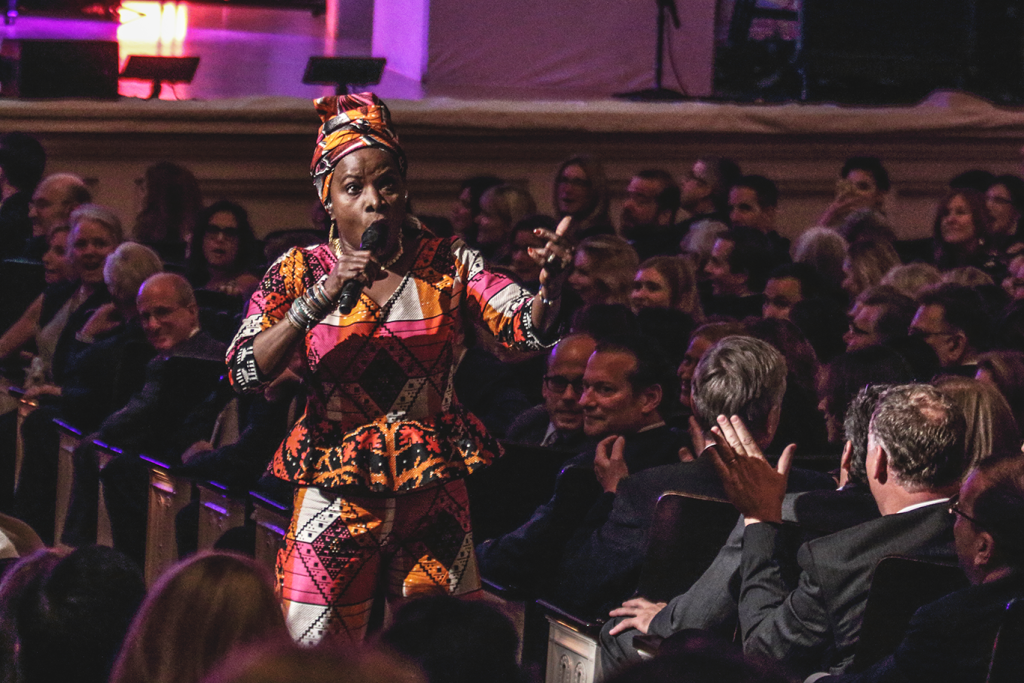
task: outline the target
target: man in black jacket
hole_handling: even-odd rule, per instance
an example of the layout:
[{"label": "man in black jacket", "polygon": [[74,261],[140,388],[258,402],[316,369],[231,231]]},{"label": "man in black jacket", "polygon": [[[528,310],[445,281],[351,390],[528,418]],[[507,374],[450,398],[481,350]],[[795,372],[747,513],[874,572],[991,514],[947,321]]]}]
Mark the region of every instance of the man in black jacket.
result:
[{"label": "man in black jacket", "polygon": [[[642,597],[635,597],[611,612],[612,619],[603,628],[600,640],[603,670],[606,675],[642,660],[632,643],[634,637],[642,633],[664,638],[686,629],[704,629],[731,639],[738,623],[738,608],[744,525],[742,517],[708,570],[684,593],[665,603],[655,603]],[[844,425],[847,442],[841,463],[840,488],[814,490],[787,494],[783,503],[783,521],[800,523],[807,532],[824,535],[877,518],[880,514],[867,486],[865,466],[869,422],[883,388],[867,387],[851,402]]]},{"label": "man in black jacket", "polygon": [[[817,671],[844,672],[852,662],[874,569],[881,558],[897,554],[936,561],[955,562],[952,522],[944,504],[957,491],[963,468],[965,421],[960,410],[930,385],[901,385],[884,393],[871,420],[866,465],[869,487],[883,517],[805,543],[798,552],[797,566],[793,566],[785,532],[780,523],[792,448],[783,453],[776,470],[765,459],[740,417],[719,415],[717,431],[722,436],[711,456],[730,498],[745,518],[739,611],[744,652],[778,659],[802,677]],[[796,584],[788,577],[800,574]]]},{"label": "man in black jacket", "polygon": [[[1013,453],[999,455],[982,461],[961,486],[959,496],[948,508],[955,516],[954,533],[959,561],[972,585],[923,607],[914,615],[903,641],[892,655],[859,674],[819,678],[825,683],[906,683],[944,680],[965,683],[985,683],[996,636],[1011,600],[1024,598],[1024,455]],[[1014,671],[1012,676],[1019,681],[1024,671]],[[1010,647],[1019,647],[1019,643],[1010,643]]]},{"label": "man in black jacket", "polygon": [[591,448],[573,458],[559,476],[553,498],[537,509],[530,520],[516,530],[478,546],[477,554],[482,576],[500,583],[508,583],[545,595],[557,582],[566,540],[589,518],[604,509],[603,491],[607,481],[675,460],[681,444],[678,435],[665,425],[662,412],[673,395],[671,370],[658,349],[644,339],[631,337],[600,342],[587,363],[580,400],[584,416],[583,428],[587,437],[603,439],[597,449]]}]

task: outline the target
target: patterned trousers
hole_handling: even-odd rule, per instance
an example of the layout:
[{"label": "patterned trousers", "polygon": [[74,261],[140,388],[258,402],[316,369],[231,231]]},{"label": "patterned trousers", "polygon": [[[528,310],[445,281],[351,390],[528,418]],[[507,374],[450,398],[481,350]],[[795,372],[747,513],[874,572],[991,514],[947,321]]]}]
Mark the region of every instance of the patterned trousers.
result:
[{"label": "patterned trousers", "polygon": [[364,638],[374,596],[382,583],[390,600],[440,594],[458,595],[479,589],[480,583],[472,542],[468,498],[464,482],[460,480],[392,498],[352,496],[311,487],[301,487],[295,493],[295,511],[277,562],[277,577],[289,630],[295,641],[311,646],[328,637],[358,642]]}]

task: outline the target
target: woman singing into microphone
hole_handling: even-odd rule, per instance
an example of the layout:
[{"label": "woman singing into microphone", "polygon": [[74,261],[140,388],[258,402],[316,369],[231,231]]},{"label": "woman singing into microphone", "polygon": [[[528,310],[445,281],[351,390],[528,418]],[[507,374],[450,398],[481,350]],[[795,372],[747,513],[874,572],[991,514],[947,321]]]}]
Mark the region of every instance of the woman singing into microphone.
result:
[{"label": "woman singing into microphone", "polygon": [[[308,645],[333,635],[362,640],[377,584],[384,581],[391,600],[440,593],[461,594],[479,588],[464,477],[498,457],[500,446],[453,395],[453,376],[462,356],[465,331],[476,321],[508,347],[536,350],[551,342],[571,249],[562,235],[569,224],[560,224],[557,232],[538,231],[547,243],[531,255],[546,265],[537,296],[487,268],[481,256],[457,238],[436,238],[407,212],[406,157],[391,126],[388,109],[372,93],[318,99],[315,106],[322,120],[311,169],[314,184],[333,222],[329,244],[289,251],[270,268],[249,303],[247,315],[227,354],[232,382],[239,391],[258,390],[283,370],[298,348],[303,352],[310,395],[305,412],[274,456],[273,474],[296,485],[294,516],[278,559],[278,579],[292,636]],[[365,284],[349,314],[337,308],[344,285],[353,280]],[[384,232],[373,251],[359,249],[368,227]]]}]

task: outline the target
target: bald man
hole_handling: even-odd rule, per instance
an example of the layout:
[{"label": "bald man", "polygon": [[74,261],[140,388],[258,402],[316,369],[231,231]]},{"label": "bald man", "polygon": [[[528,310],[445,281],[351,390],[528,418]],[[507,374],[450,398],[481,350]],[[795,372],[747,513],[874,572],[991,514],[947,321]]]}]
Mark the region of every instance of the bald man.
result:
[{"label": "bald man", "polygon": [[583,432],[583,409],[579,404],[582,388],[582,380],[588,359],[595,349],[595,342],[590,336],[583,334],[573,334],[561,340],[552,350],[548,358],[542,391],[544,403],[522,413],[511,425],[506,436],[506,441],[531,445],[547,446],[576,451],[581,447],[585,438]]},{"label": "bald man", "polygon": [[28,214],[32,224],[32,237],[28,240],[23,257],[39,260],[47,248],[47,238],[53,228],[67,224],[71,213],[80,205],[91,202],[91,194],[83,179],[76,175],[67,173],[60,173],[45,177],[36,188],[31,200]]}]

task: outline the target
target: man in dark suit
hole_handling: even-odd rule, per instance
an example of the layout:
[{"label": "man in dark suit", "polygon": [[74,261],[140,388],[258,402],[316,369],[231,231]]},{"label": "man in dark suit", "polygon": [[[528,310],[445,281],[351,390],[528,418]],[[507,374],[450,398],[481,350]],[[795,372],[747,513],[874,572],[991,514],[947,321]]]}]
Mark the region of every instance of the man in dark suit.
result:
[{"label": "man in dark suit", "polygon": [[[823,677],[817,680],[829,683],[902,683],[934,681],[956,681],[962,683],[984,683],[997,633],[1005,615],[1007,602],[1024,596],[1024,456],[1019,453],[997,455],[981,462],[960,487],[959,497],[948,508],[955,516],[954,533],[959,561],[972,585],[922,608],[914,615],[903,641],[892,655],[859,674]],[[1018,680],[1024,672],[1016,672]]]},{"label": "man in dark suit", "polygon": [[512,584],[540,595],[553,595],[550,588],[557,583],[566,541],[586,519],[601,513],[605,503],[602,494],[603,483],[620,472],[633,473],[676,460],[680,444],[678,435],[665,425],[662,412],[673,395],[671,369],[658,348],[643,338],[627,337],[599,342],[587,363],[579,402],[583,410],[583,428],[587,438],[602,439],[602,447],[587,449],[572,459],[559,476],[552,499],[538,508],[527,522],[512,532],[480,544],[476,550],[482,577],[501,583]]},{"label": "man in dark suit", "polygon": [[808,542],[801,546],[794,566],[782,522],[782,506],[793,448],[787,448],[775,469],[766,460],[740,417],[719,415],[717,432],[721,437],[710,454],[730,499],[745,517],[739,613],[744,652],[778,659],[802,677],[824,669],[841,674],[852,662],[874,569],[881,558],[895,554],[951,563],[955,561],[952,522],[943,504],[957,491],[963,467],[965,420],[959,409],[930,385],[901,385],[884,393],[870,422],[866,467],[869,487],[883,517]]},{"label": "man in dark suit", "polygon": [[[179,274],[159,273],[146,280],[138,292],[137,305],[145,336],[158,355],[147,366],[144,386],[122,408],[105,419],[95,434],[85,437],[74,455],[74,486],[63,541],[71,545],[83,545],[95,540],[98,476],[104,480],[104,498],[110,518],[115,547],[141,562],[144,557],[148,478],[146,466],[137,456],[142,453],[175,462],[186,448],[197,441],[209,438],[219,411],[230,397],[230,391],[219,387],[218,380],[227,346],[211,338],[200,329],[197,306],[191,286]],[[97,440],[125,451],[99,472],[93,444]]]},{"label": "man in dark suit", "polygon": [[909,327],[909,335],[920,337],[934,349],[942,367],[942,373],[973,377],[977,370],[978,355],[983,351],[990,335],[990,313],[981,296],[972,288],[951,283],[945,283],[925,291],[918,299],[919,307]]},{"label": "man in dark suit", "polygon": [[586,438],[583,432],[584,413],[579,401],[582,391],[582,381],[588,360],[595,348],[595,341],[587,334],[572,334],[559,341],[548,356],[542,390],[544,403],[521,413],[510,426],[505,440],[509,442],[575,451],[582,447]]},{"label": "man in dark suit", "polygon": [[[744,524],[741,517],[736,527],[708,570],[684,593],[666,603],[654,603],[642,597],[633,598],[610,613],[613,618],[603,627],[600,641],[603,670],[607,675],[642,660],[631,642],[637,634],[648,634],[664,638],[686,629],[710,630],[730,640],[737,625]],[[851,402],[844,425],[847,442],[841,462],[840,488],[788,493],[784,499],[782,513],[784,521],[801,523],[809,533],[825,535],[879,517],[877,506],[868,489],[865,468],[869,421],[883,389],[868,386]]]}]

